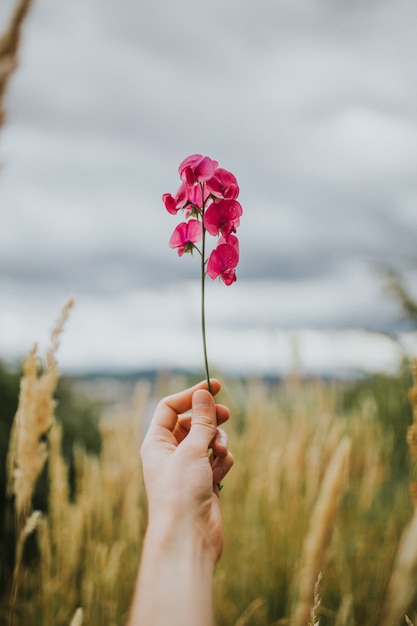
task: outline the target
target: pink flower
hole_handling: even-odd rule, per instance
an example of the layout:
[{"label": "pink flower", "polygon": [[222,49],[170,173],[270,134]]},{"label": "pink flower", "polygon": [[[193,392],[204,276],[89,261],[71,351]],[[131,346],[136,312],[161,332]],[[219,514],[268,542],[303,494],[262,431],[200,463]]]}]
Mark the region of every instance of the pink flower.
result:
[{"label": "pink flower", "polygon": [[186,207],[187,211],[186,215],[188,218],[190,214],[197,209],[197,213],[201,212],[203,205],[203,192],[204,190],[204,202],[206,202],[210,195],[205,185],[203,185],[203,190],[201,185],[187,186],[188,199],[189,205]]},{"label": "pink flower", "polygon": [[242,212],[242,208],[239,202],[235,200],[224,199],[217,202],[213,202],[207,209],[204,216],[204,225],[206,229],[211,235],[215,236],[220,232],[224,237],[228,238],[232,233],[236,232],[236,229],[239,225]]},{"label": "pink flower", "polygon": [[163,194],[162,199],[168,212],[172,214],[176,214],[180,209],[184,208],[188,200],[188,190],[187,185],[183,182],[174,197],[168,193]]},{"label": "pink flower", "polygon": [[237,237],[231,235],[227,241],[224,237],[220,237],[218,246],[211,252],[207,265],[207,275],[214,280],[216,278],[220,276],[224,283],[229,286],[236,281],[236,276],[235,269],[239,260],[239,243]]},{"label": "pink flower", "polygon": [[213,177],[207,181],[206,186],[210,193],[217,198],[230,199],[236,199],[239,194],[239,189],[236,177],[230,172],[222,168],[217,167],[215,171]]},{"label": "pink flower", "polygon": [[[186,209],[186,217],[188,218],[193,211],[197,212],[201,212],[203,204],[203,192],[200,185],[195,185],[189,186],[187,183],[183,182],[174,196],[168,193],[163,194],[162,199],[168,212],[172,214],[177,214],[179,210]],[[204,185],[204,202],[206,202],[210,196],[210,193]]]},{"label": "pink flower", "polygon": [[186,252],[192,252],[193,248],[193,244],[201,240],[202,236],[202,223],[194,219],[192,219],[187,222],[183,222],[178,225],[173,232],[169,241],[169,246],[172,248],[177,248],[178,256],[182,256]]},{"label": "pink flower", "polygon": [[188,157],[181,162],[179,169],[180,178],[189,185],[193,185],[198,182],[204,182],[212,178],[218,163],[207,157],[199,154],[195,154]]}]

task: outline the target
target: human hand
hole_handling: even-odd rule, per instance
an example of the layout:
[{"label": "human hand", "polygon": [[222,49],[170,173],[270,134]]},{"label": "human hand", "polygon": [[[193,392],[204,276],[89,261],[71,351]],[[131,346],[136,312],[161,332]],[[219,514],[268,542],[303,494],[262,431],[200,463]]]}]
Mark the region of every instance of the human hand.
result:
[{"label": "human hand", "polygon": [[[141,449],[145,487],[147,492],[149,518],[148,529],[155,529],[158,536],[177,543],[190,534],[198,534],[214,565],[222,551],[223,537],[218,485],[233,465],[233,457],[229,451],[226,434],[219,426],[229,418],[229,409],[223,405],[215,404],[213,397],[207,390],[207,383],[201,382],[193,387],[167,397],[159,402]],[[210,385],[214,396],[220,389],[220,382],[211,378]]]}]

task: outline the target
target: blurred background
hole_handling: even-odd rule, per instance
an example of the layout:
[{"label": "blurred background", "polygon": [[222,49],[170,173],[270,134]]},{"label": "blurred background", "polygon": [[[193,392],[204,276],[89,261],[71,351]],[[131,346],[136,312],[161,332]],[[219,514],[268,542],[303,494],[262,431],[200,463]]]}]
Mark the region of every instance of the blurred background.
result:
[{"label": "blurred background", "polygon": [[[44,345],[66,298],[73,296],[76,302],[58,354],[61,370],[75,372],[203,367],[200,328],[199,263],[189,255],[179,258],[167,243],[179,219],[167,213],[160,199],[163,192],[175,192],[179,184],[177,166],[184,157],[196,152],[208,155],[238,176],[244,213],[239,231],[241,254],[237,282],[230,287],[207,280],[207,347],[212,368],[229,373],[281,375],[296,370],[303,375],[343,376],[358,373],[395,371],[405,354],[417,354],[413,299],[417,294],[417,37],[417,5],[411,0],[390,1],[286,0],[173,1],[36,0],[24,25],[19,68],[11,81],[6,100],[8,119],[0,137],[0,213],[0,358],[13,364],[36,342]],[[14,2],[1,0],[0,25],[5,30]]]}]

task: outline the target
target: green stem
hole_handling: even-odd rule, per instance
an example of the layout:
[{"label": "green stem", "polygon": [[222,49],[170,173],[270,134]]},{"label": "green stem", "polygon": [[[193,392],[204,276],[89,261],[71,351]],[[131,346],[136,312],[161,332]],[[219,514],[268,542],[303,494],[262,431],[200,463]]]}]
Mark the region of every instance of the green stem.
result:
[{"label": "green stem", "polygon": [[[208,362],[206,341],[205,318],[205,245],[206,231],[203,221],[202,228],[202,240],[201,263],[201,322],[202,332],[203,348],[205,369],[208,391],[211,393],[210,379]],[[202,206],[202,222],[204,219],[204,212],[205,208],[204,204],[204,182],[202,185],[202,195],[203,199]]]}]

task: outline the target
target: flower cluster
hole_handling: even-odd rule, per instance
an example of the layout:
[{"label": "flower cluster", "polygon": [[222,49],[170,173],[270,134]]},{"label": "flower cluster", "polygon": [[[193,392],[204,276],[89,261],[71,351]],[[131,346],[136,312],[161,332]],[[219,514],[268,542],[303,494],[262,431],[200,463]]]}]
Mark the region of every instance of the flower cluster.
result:
[{"label": "flower cluster", "polygon": [[[235,234],[242,214],[242,207],[237,200],[239,189],[236,178],[232,173],[218,166],[217,162],[206,156],[196,154],[188,157],[179,165],[181,184],[175,195],[164,194],[162,198],[168,213],[175,214],[184,210],[185,220],[176,227],[169,241],[170,247],[177,250],[179,256],[196,249],[202,257],[203,266],[207,275],[213,279],[220,277],[227,286],[236,281],[236,269],[239,259],[239,242]],[[212,250],[207,260],[205,258],[205,237],[206,233],[218,238],[217,246]],[[202,250],[195,245],[202,240]]]}]

